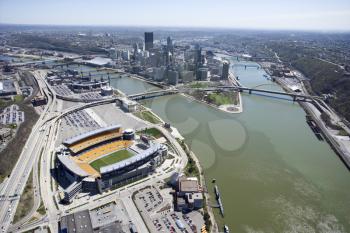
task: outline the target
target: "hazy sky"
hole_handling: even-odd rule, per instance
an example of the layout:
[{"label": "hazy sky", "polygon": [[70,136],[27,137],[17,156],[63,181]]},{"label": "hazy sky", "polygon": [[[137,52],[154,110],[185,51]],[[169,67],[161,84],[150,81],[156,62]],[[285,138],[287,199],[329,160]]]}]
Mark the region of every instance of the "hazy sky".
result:
[{"label": "hazy sky", "polygon": [[167,26],[212,27],[247,28],[265,29],[342,30],[350,31],[350,0],[251,0],[243,0],[239,1],[233,0],[164,0],[0,0],[0,23],[31,24],[85,25],[102,25]]}]

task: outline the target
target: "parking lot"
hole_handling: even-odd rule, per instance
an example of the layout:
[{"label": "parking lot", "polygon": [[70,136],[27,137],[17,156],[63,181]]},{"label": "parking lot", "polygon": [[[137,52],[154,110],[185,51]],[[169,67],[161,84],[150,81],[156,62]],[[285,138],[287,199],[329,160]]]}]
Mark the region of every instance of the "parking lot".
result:
[{"label": "parking lot", "polygon": [[177,212],[171,211],[162,216],[152,218],[152,221],[153,225],[156,229],[157,230],[153,232],[179,232],[192,233],[201,232],[201,228],[204,224],[203,218],[201,214],[199,212],[195,211],[188,214],[184,214]]},{"label": "parking lot", "polygon": [[156,187],[147,187],[139,191],[135,194],[134,199],[136,205],[143,217],[151,232],[169,232],[173,233],[178,232],[195,233],[201,231],[201,227],[205,224],[201,213],[197,211],[193,211],[187,214],[184,214],[180,212],[176,212],[173,210],[171,201],[164,198]]},{"label": "parking lot", "polygon": [[137,198],[138,198],[143,206],[147,211],[147,212],[151,212],[157,208],[163,201],[163,199],[159,192],[154,188],[148,188],[141,191]]},{"label": "parking lot", "polygon": [[141,128],[143,128],[147,126],[144,122],[135,117],[131,114],[130,113],[126,113],[113,103],[114,104],[109,104],[98,106],[97,106],[90,108],[93,109],[96,114],[108,125],[117,124],[121,124],[124,129],[129,128],[137,130]]},{"label": "parking lot", "polygon": [[87,100],[95,100],[102,99],[102,97],[99,92],[89,92],[87,93],[83,93],[79,95],[81,96],[78,96],[82,99]]},{"label": "parking lot", "polygon": [[24,121],[24,113],[23,111],[19,111],[19,109],[18,105],[11,105],[3,110],[3,111],[0,115],[0,123],[5,125],[12,124],[16,124],[18,125]]},{"label": "parking lot", "polygon": [[83,110],[81,111],[75,112],[64,117],[65,120],[67,125],[71,127],[84,128],[98,128],[99,126],[97,122],[88,114],[87,114],[85,110]]},{"label": "parking lot", "polygon": [[52,86],[53,90],[55,91],[57,95],[65,96],[69,96],[75,94],[65,85],[64,84],[60,85]]}]

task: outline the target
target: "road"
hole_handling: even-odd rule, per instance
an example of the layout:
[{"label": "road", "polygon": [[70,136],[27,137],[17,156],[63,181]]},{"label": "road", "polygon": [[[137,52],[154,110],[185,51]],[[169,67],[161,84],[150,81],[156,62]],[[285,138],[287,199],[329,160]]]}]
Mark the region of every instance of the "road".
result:
[{"label": "road", "polygon": [[27,214],[27,215],[11,226],[8,231],[12,232],[16,230],[19,227],[30,220],[31,219],[33,215],[40,206],[41,202],[40,193],[39,179],[38,172],[38,159],[34,162],[33,173],[33,182],[34,200],[33,205],[31,209]]},{"label": "road", "polygon": [[[330,108],[323,100],[315,99],[312,103],[304,102],[298,102],[304,108],[305,112],[309,114],[322,132],[325,138],[328,142],[341,158],[349,170],[350,168],[350,143],[349,139],[342,140],[337,133],[338,132],[328,128],[325,123],[322,119],[320,109],[324,112],[328,114],[332,122],[340,126],[349,134],[350,130],[347,126],[337,114],[337,113]],[[300,82],[303,93],[307,95],[309,94],[303,82],[298,78]],[[287,89],[290,88],[287,86],[283,86]],[[280,83],[283,85],[285,83]]]},{"label": "road", "polygon": [[[48,127],[44,125],[52,110],[52,94],[46,85],[43,73],[35,73],[35,74],[40,91],[46,95],[48,99],[48,103],[45,107],[40,117],[34,126],[28,138],[17,162],[5,184],[3,186],[0,193],[5,197],[0,204],[0,214],[1,232],[7,232],[8,229],[13,220],[20,197],[24,189],[34,164],[36,162],[42,148],[45,143],[44,139],[47,133]],[[10,198],[12,197],[18,197],[16,198]]]},{"label": "road", "polygon": [[[50,86],[46,82],[44,78],[45,74],[37,70],[34,74],[39,86],[41,92],[45,94],[48,98],[48,103],[37,122],[34,126],[31,133],[28,138],[23,150],[10,176],[2,187],[1,194],[5,196],[0,204],[0,210],[1,232],[7,232],[15,214],[20,197],[28,180],[31,171],[34,170],[34,184],[35,190],[38,190],[38,175],[40,176],[39,183],[41,192],[35,191],[34,202],[34,206],[26,217],[17,224],[13,225],[10,230],[14,231],[23,223],[30,219],[40,205],[42,199],[47,212],[47,217],[32,226],[49,225],[51,232],[58,232],[58,220],[62,214],[62,206],[58,207],[55,199],[56,193],[56,186],[51,174],[51,168],[54,167],[53,160],[56,140],[61,119],[67,114],[89,107],[99,105],[110,103],[111,100],[105,100],[92,103],[77,105],[63,111],[59,111],[56,109],[58,105],[56,97]],[[120,198],[128,208],[127,209],[141,232],[147,232],[147,229],[142,220],[133,202],[130,197],[131,193],[127,189],[124,193],[117,190],[118,194],[109,198]],[[161,131],[170,142],[180,157],[177,166],[181,171],[186,165],[188,159],[186,154],[173,136],[161,126],[153,125]],[[133,189],[143,187],[171,176],[173,172],[166,172],[158,168],[158,172],[150,179],[134,186]],[[92,205],[100,205],[100,199],[96,199],[83,207],[85,208]],[[101,195],[101,199],[110,199],[105,197],[106,193]],[[31,224],[25,224],[26,229],[30,228]],[[40,169],[40,174],[37,173]],[[38,167],[39,158],[40,162]]]}]

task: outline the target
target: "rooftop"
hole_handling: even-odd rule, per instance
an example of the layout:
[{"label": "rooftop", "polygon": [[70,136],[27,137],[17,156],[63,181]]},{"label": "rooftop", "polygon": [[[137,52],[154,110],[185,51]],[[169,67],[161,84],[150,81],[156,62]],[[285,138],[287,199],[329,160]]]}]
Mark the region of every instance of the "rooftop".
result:
[{"label": "rooftop", "polygon": [[185,179],[183,180],[179,180],[179,191],[182,192],[197,192],[199,191],[198,180],[192,179]]},{"label": "rooftop", "polygon": [[62,217],[60,223],[61,232],[65,232],[64,229],[67,229],[67,232],[84,233],[92,233],[93,231],[90,217],[89,212],[88,210],[84,210],[76,213],[65,216]]},{"label": "rooftop", "polygon": [[73,137],[65,140],[63,143],[69,145],[76,143],[88,137],[96,135],[104,132],[113,130],[117,129],[121,127],[120,125],[113,125],[111,126],[110,126],[87,132]]},{"label": "rooftop", "polygon": [[12,92],[16,92],[16,87],[15,89],[14,81],[12,80],[1,80],[0,83],[0,93]]},{"label": "rooftop", "polygon": [[106,65],[113,62],[112,61],[112,60],[108,58],[98,57],[96,57],[86,62],[94,65],[96,65],[101,66]]}]

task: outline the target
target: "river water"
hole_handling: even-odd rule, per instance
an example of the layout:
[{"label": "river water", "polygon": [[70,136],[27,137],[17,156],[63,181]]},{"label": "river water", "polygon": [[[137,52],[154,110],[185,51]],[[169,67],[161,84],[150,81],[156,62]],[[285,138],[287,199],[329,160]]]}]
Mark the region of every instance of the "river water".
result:
[{"label": "river water", "polygon": [[[167,122],[176,127],[185,138],[186,142],[198,157],[204,169],[208,192],[212,195],[211,202],[216,205],[211,180],[215,178],[219,187],[224,205],[225,217],[221,218],[218,211],[215,211],[216,218],[220,225],[227,224],[232,232],[350,232],[350,200],[349,196],[350,184],[349,171],[326,142],[319,141],[305,122],[305,114],[298,104],[284,99],[270,98],[258,95],[243,94],[243,114],[233,114],[225,113],[179,95],[162,97],[143,102]],[[262,69],[252,68],[244,68],[245,62],[235,62],[232,68],[243,85],[250,87],[258,86],[265,89],[280,90],[282,89],[262,76],[266,73]],[[126,93],[137,93],[154,88],[140,80],[125,77],[112,79],[112,85]]]}]

